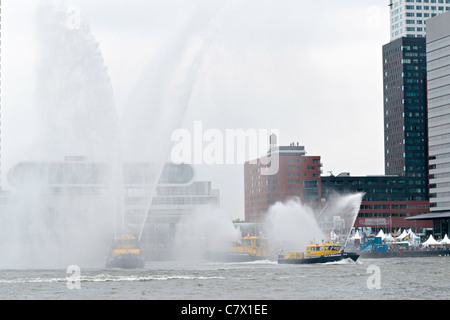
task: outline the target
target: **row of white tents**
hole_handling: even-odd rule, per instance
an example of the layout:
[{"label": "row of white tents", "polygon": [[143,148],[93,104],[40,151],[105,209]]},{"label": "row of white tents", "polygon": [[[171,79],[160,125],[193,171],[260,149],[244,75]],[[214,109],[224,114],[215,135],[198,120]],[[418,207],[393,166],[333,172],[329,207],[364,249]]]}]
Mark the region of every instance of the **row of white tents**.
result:
[{"label": "row of white tents", "polygon": [[431,234],[428,240],[421,244],[425,246],[436,245],[450,244],[450,240],[446,234],[444,238],[440,241],[435,240],[433,236]]},{"label": "row of white tents", "polygon": [[[396,236],[391,235],[390,233],[386,234],[381,229],[375,237],[381,237],[382,242],[387,243],[394,244],[409,244],[407,245],[416,244],[420,244],[424,246],[442,245],[446,244],[450,244],[450,240],[447,234],[445,236],[440,242],[434,239],[432,234],[424,243],[420,243],[420,237],[415,234],[411,229],[408,230],[403,230],[400,235]],[[355,233],[350,238],[354,240],[362,238],[362,233],[361,235],[357,229]]]}]

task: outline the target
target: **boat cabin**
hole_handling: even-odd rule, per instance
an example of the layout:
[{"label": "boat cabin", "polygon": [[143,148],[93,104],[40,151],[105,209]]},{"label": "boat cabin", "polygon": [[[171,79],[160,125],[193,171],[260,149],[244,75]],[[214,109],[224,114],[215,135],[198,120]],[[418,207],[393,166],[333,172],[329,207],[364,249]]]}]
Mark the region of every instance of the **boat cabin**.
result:
[{"label": "boat cabin", "polygon": [[321,244],[315,243],[308,244],[306,247],[306,252],[305,256],[308,257],[313,257],[332,254],[336,254],[340,252],[342,246],[332,242],[325,242]]},{"label": "boat cabin", "polygon": [[306,246],[306,252],[294,252],[290,251],[285,254],[281,254],[280,256],[286,259],[303,259],[306,257],[320,257],[320,256],[336,254],[340,253],[342,246],[338,244],[331,242],[325,242],[320,244],[318,243],[311,243]]},{"label": "boat cabin", "polygon": [[247,253],[253,256],[264,256],[268,255],[268,248],[267,239],[263,237],[259,236],[251,236],[250,235],[241,238],[241,243],[231,248],[231,252],[243,253]]},{"label": "boat cabin", "polygon": [[137,239],[133,235],[127,234],[120,234],[116,239],[115,243],[111,249],[111,256],[114,257],[119,255],[128,254],[134,254],[139,255],[140,253],[139,243]]}]

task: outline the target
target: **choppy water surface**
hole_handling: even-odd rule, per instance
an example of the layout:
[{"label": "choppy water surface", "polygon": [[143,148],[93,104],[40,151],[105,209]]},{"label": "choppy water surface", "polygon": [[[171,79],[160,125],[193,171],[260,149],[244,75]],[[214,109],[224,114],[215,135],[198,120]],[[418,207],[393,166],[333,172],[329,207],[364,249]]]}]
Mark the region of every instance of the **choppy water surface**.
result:
[{"label": "choppy water surface", "polygon": [[[101,299],[105,300],[120,299],[144,299],[155,300],[159,299],[178,300],[182,299],[197,300],[220,299],[218,300],[255,299],[286,300],[301,299],[450,299],[450,257],[434,257],[432,258],[421,258],[361,259],[357,262],[345,261],[336,263],[309,265],[279,265],[275,262],[265,261],[246,263],[174,262],[147,262],[146,268],[134,270],[106,269],[102,267],[86,269],[80,268],[79,288],[69,288],[67,277],[73,276],[65,270],[2,270],[0,278],[0,299]],[[371,270],[371,265],[379,268],[380,289],[369,288],[368,281],[374,274]]]}]

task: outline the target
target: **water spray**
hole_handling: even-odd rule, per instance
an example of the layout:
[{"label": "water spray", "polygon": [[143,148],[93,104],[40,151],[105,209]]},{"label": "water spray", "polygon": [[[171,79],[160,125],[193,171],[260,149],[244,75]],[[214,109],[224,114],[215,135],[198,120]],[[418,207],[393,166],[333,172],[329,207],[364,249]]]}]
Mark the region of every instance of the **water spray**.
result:
[{"label": "water spray", "polygon": [[[177,102],[181,108],[178,115],[177,127],[173,127],[174,130],[181,125],[184,118],[184,115],[187,109],[189,102],[198,73],[207,52],[218,31],[219,26],[229,10],[234,6],[236,1],[230,1],[220,10],[217,16],[212,19],[206,29],[207,33],[200,48],[196,53],[194,58],[188,69],[183,85],[180,96]],[[140,242],[143,233],[145,224],[149,213],[150,213],[153,199],[156,193],[156,189],[159,181],[156,181],[152,188],[147,207],[144,213],[144,217],[142,221],[138,238]],[[160,177],[164,167],[165,163],[161,163],[157,172],[157,177]],[[170,150],[163,151],[164,159],[168,158],[170,154]],[[168,146],[170,141],[167,141]],[[185,37],[184,41],[187,41]]]}]

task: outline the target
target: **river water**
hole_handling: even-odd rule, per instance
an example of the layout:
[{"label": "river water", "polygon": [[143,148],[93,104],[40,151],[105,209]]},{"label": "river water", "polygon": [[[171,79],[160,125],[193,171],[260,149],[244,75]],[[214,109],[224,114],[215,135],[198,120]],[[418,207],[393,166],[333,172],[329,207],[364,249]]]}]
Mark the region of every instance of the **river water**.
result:
[{"label": "river water", "polygon": [[309,265],[279,265],[275,262],[265,261],[242,263],[187,262],[178,261],[148,262],[143,269],[128,270],[99,268],[79,268],[75,272],[67,269],[43,270],[1,270],[0,275],[0,300],[53,300],[57,299],[70,300],[161,300],[295,300],[326,299],[330,300],[345,299],[365,300],[426,299],[444,300],[450,298],[450,257],[429,257],[420,258],[359,259],[356,263],[350,260],[333,263]]}]

